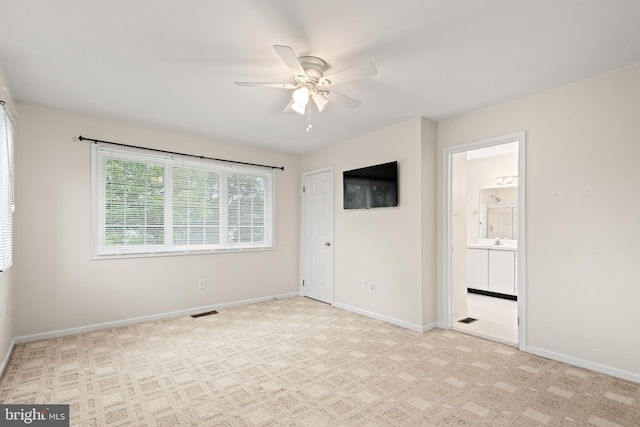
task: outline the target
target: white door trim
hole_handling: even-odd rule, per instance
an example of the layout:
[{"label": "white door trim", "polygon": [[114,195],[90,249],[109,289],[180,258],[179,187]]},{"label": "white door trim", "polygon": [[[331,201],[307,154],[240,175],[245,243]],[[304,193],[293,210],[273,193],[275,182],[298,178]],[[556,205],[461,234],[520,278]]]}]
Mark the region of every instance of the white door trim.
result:
[{"label": "white door trim", "polygon": [[519,319],[518,332],[518,346],[521,351],[526,351],[526,242],[526,175],[525,171],[526,161],[526,131],[519,131],[514,133],[443,148],[442,184],[443,204],[442,212],[443,218],[443,262],[442,305],[442,327],[449,330],[452,326],[451,252],[452,248],[451,235],[451,218],[452,156],[457,153],[517,141],[519,145],[518,154],[518,226],[517,275],[518,315]]},{"label": "white door trim", "polygon": [[[334,211],[332,213],[334,217],[334,227],[331,231],[331,241],[335,242],[334,236],[335,228],[335,176],[333,173],[333,165],[301,173],[300,189],[299,190],[301,195],[300,202],[301,207],[300,226],[300,246],[299,266],[300,264],[299,273],[299,295],[304,297],[303,280],[305,276],[304,265],[305,267],[304,253],[305,243],[304,239],[305,235],[304,229],[305,225],[305,204],[303,186],[304,186],[305,178],[308,176],[326,172],[331,172],[333,176]],[[334,284],[334,301],[335,299],[335,281]],[[335,249],[334,251],[334,258],[335,256]]]}]

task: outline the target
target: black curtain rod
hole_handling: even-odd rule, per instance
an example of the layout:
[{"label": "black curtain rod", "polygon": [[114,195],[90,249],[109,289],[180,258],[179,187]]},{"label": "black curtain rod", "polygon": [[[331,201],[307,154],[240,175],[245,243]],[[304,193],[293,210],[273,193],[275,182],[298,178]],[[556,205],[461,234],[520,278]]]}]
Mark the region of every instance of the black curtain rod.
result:
[{"label": "black curtain rod", "polygon": [[88,138],[83,137],[82,135],[77,138],[81,141],[90,141],[96,143],[94,144],[100,143],[145,150],[163,153],[197,158],[238,164],[261,167],[284,170],[284,167],[281,167],[244,162],[238,161],[215,158],[190,154],[175,152],[157,149],[145,147],[131,145],[113,142]]}]

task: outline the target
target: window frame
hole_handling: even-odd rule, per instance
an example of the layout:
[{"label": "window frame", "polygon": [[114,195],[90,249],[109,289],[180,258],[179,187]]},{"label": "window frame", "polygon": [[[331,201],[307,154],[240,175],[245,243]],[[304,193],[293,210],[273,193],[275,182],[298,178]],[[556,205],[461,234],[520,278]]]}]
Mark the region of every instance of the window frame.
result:
[{"label": "window frame", "polygon": [[15,171],[14,155],[15,149],[14,122],[4,103],[0,103],[0,118],[3,122],[4,134],[0,140],[1,147],[0,152],[6,155],[6,159],[0,156],[0,183],[7,188],[0,189],[0,273],[7,271],[13,266],[14,244],[14,226],[13,221],[14,217],[15,203],[14,177]]},{"label": "window frame", "polygon": [[[91,260],[126,258],[166,256],[257,251],[276,250],[275,233],[276,220],[275,215],[275,173],[273,169],[243,165],[205,159],[195,159],[187,156],[160,154],[133,148],[113,148],[104,144],[93,144],[91,148]],[[121,159],[128,156],[137,158],[140,162],[164,166],[164,243],[155,245],[107,246],[105,242],[106,184],[104,170],[106,159],[105,152],[116,153],[116,157]],[[220,173],[220,244],[195,244],[187,245],[174,243],[173,234],[174,226],[173,207],[173,172],[176,167],[217,172]],[[227,193],[227,176],[235,174],[257,176],[265,179],[264,192],[264,243],[227,243],[228,212]]]}]

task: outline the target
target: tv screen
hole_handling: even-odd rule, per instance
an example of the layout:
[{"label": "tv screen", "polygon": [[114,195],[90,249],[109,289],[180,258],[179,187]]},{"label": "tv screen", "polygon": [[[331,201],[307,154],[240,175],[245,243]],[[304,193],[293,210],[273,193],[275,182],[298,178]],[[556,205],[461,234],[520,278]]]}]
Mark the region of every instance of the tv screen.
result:
[{"label": "tv screen", "polygon": [[398,205],[398,196],[397,192],[398,186],[397,161],[392,162],[358,169],[343,172],[344,199],[343,202],[344,209],[364,209],[384,207],[394,207]]}]

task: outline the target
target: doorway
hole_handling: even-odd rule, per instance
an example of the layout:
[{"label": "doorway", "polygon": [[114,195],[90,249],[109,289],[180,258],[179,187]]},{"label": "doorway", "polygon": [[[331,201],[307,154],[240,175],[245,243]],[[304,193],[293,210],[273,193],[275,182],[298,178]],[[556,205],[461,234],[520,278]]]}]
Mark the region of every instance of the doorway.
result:
[{"label": "doorway", "polygon": [[526,346],[526,312],[525,253],[526,249],[525,166],[526,141],[525,131],[445,148],[443,156],[443,326],[514,346],[524,350]]},{"label": "doorway", "polygon": [[302,227],[302,271],[302,295],[314,299],[333,305],[334,296],[333,275],[333,241],[334,201],[333,168],[329,168],[303,174]]}]

